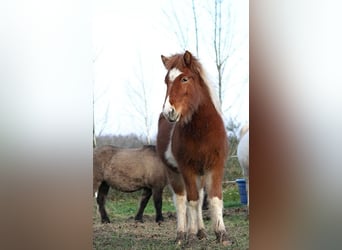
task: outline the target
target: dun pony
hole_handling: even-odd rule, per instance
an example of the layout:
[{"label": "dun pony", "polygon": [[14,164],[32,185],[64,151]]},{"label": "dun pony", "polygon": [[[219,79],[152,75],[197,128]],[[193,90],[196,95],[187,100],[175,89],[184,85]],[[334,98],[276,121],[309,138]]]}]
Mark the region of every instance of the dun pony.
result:
[{"label": "dun pony", "polygon": [[156,147],[151,145],[132,149],[115,147],[107,145],[95,149],[93,157],[93,194],[98,193],[96,198],[98,205],[102,223],[111,223],[105,209],[105,201],[110,187],[123,192],[134,192],[143,189],[142,195],[138,211],[135,217],[135,221],[143,221],[143,212],[152,194],[156,213],[156,222],[163,221],[162,210],[162,196],[164,187],[167,185],[167,178],[164,165],[156,153]]},{"label": "dun pony", "polygon": [[167,89],[162,113],[159,119],[157,141],[157,152],[167,167],[168,179],[173,190],[177,216],[177,230],[176,243],[181,244],[187,239],[189,245],[197,239],[207,238],[202,217],[203,187],[207,191],[212,224],[218,242],[226,246],[230,244],[223,220],[222,181],[224,173],[224,166],[228,153],[228,141],[223,121],[221,116],[220,105],[213,91],[204,74],[201,63],[187,50],[184,54],[176,54],[170,57],[160,56],[167,71],[165,81]]}]

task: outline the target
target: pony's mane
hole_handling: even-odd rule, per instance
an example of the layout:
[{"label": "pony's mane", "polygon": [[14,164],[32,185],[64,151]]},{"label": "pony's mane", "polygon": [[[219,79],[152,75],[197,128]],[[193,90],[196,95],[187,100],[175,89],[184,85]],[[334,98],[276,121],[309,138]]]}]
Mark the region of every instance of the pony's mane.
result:
[{"label": "pony's mane", "polygon": [[198,73],[201,79],[202,79],[208,90],[210,98],[212,101],[214,106],[218,113],[222,116],[221,106],[220,102],[213,85],[208,79],[206,73],[198,59],[192,55],[190,67],[186,65],[183,59],[183,54],[176,54],[168,58],[169,59],[166,63],[165,67],[169,70],[173,69],[171,68],[176,68],[180,69],[186,67],[190,68],[193,71]]},{"label": "pony's mane", "polygon": [[214,88],[213,84],[208,80],[207,75],[203,68],[202,67],[200,73],[199,71],[200,76],[203,80],[203,81],[207,87],[209,92],[209,94],[217,112],[222,116],[221,104]]}]

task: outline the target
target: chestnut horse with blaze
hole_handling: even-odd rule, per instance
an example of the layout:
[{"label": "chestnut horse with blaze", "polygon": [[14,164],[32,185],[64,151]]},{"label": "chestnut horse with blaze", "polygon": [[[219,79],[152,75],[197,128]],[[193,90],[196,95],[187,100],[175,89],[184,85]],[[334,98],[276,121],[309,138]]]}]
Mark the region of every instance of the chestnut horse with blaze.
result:
[{"label": "chestnut horse with blaze", "polygon": [[212,224],[217,240],[224,245],[230,244],[223,220],[222,181],[224,173],[224,164],[228,154],[228,140],[221,114],[219,102],[206,78],[200,62],[188,51],[183,54],[176,54],[170,57],[160,56],[167,71],[165,79],[167,90],[162,113],[159,119],[157,141],[157,152],[166,165],[169,182],[173,190],[173,196],[177,214],[177,232],[176,243],[181,244],[187,237],[188,243],[200,239],[207,238],[202,217],[203,187],[207,191]]}]

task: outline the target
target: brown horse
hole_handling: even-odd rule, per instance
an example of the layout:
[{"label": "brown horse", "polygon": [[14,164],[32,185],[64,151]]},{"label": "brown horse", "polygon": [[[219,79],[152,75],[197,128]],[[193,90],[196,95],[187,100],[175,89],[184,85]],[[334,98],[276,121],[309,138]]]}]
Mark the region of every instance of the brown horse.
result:
[{"label": "brown horse", "polygon": [[214,231],[218,241],[226,245],[230,244],[223,220],[222,182],[224,171],[224,166],[228,153],[228,141],[223,121],[221,115],[219,102],[215,96],[211,86],[206,79],[201,64],[190,52],[187,51],[183,54],[177,54],[170,57],[160,56],[167,71],[165,79],[167,90],[162,114],[159,119],[157,141],[157,152],[167,166],[168,177],[174,193],[174,199],[177,215],[177,232],[176,243],[181,244],[186,238],[186,232],[189,245],[197,238],[201,239],[206,237],[202,214],[203,188],[206,188]]},{"label": "brown horse", "polygon": [[116,147],[107,145],[95,149],[93,157],[93,196],[97,192],[96,198],[99,208],[102,223],[111,223],[105,209],[105,201],[110,187],[123,192],[134,192],[143,189],[142,195],[139,208],[135,218],[136,221],[143,222],[143,212],[152,194],[156,213],[156,222],[163,221],[162,210],[162,196],[164,187],[167,185],[167,178],[164,165],[156,153],[156,147],[151,145],[133,149]]}]

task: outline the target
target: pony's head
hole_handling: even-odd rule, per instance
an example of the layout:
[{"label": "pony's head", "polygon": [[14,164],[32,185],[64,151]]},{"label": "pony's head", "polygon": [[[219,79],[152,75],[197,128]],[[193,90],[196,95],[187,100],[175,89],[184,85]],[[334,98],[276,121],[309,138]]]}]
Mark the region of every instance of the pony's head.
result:
[{"label": "pony's head", "polygon": [[208,90],[202,76],[202,69],[201,65],[198,61],[190,52],[187,51],[183,54],[177,54],[169,57],[161,56],[163,64],[167,70],[167,73],[165,78],[165,82],[167,86],[167,90],[163,108],[163,116],[170,122],[177,122],[181,120],[186,123],[191,119],[192,115],[197,109],[206,96],[205,91],[208,95]]}]

